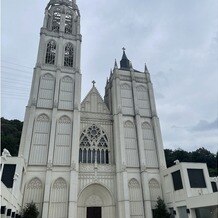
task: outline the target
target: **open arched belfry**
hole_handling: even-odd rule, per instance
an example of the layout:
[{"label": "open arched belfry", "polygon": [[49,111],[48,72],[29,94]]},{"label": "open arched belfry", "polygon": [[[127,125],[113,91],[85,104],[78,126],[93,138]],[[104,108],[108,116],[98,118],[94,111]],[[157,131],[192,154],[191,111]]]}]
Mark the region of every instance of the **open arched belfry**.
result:
[{"label": "open arched belfry", "polygon": [[119,68],[116,62],[105,87],[105,95],[104,100],[100,95],[93,80],[93,86],[81,103],[81,79],[80,62],[82,37],[80,33],[80,12],[75,0],[50,0],[45,10],[44,24],[40,32],[40,40],[37,61],[34,71],[31,91],[25,117],[19,153],[25,159],[26,171],[23,181],[24,192],[23,199],[23,205],[32,201],[35,202],[40,212],[39,218],[151,218],[153,209],[158,196],[162,196],[160,169],[165,168],[165,161],[159,123],[156,110],[152,85],[147,67],[141,72],[134,69],[127,57],[124,49]]}]

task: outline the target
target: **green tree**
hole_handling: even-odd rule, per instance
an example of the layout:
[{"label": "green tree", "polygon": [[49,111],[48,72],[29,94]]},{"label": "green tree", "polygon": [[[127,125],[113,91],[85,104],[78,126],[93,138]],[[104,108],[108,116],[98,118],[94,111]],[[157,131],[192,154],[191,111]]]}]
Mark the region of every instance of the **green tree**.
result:
[{"label": "green tree", "polygon": [[10,152],[12,156],[17,156],[18,154],[19,147],[22,130],[23,124],[21,121],[17,120],[8,120],[4,118],[1,118],[1,153],[5,147],[9,152]]},{"label": "green tree", "polygon": [[31,202],[33,203],[28,203],[25,207],[22,212],[22,218],[37,218],[39,214],[38,208],[36,207],[35,203]]},{"label": "green tree", "polygon": [[158,198],[158,200],[156,206],[154,210],[154,218],[170,218],[170,215],[168,211],[167,210],[166,206],[164,202],[161,198]]}]

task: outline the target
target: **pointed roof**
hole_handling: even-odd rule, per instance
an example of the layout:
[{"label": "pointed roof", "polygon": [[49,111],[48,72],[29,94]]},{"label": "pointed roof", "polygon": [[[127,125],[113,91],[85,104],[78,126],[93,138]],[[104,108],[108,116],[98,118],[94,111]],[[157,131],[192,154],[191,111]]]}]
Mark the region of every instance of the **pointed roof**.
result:
[{"label": "pointed roof", "polygon": [[81,110],[85,112],[102,113],[106,114],[110,114],[110,112],[107,106],[104,101],[99,92],[95,86],[95,84],[93,80],[93,86],[84,99],[81,104]]},{"label": "pointed roof", "polygon": [[122,58],[120,62],[120,65],[121,69],[130,69],[130,62],[128,58],[127,57],[127,56],[125,52],[125,48],[123,48],[123,53]]}]

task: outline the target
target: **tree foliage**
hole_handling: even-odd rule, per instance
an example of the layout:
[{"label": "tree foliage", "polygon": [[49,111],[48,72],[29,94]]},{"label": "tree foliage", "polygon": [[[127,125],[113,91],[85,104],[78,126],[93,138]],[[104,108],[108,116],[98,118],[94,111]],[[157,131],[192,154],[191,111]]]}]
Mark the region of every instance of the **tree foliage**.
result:
[{"label": "tree foliage", "polygon": [[170,215],[167,210],[166,206],[164,202],[161,198],[158,198],[158,200],[156,206],[154,210],[154,218],[170,218]]},{"label": "tree foliage", "polygon": [[36,207],[35,203],[31,202],[33,203],[28,203],[24,208],[22,212],[22,218],[37,218],[39,214],[38,208]]},{"label": "tree foliage", "polygon": [[[190,152],[179,149],[173,150],[169,149],[165,149],[165,155],[166,159],[167,167],[170,167],[174,165],[174,160],[178,160],[181,162],[194,162],[207,163],[208,168],[210,176],[218,176],[217,164],[218,162],[218,153],[214,154],[202,147],[203,148],[200,148],[195,151]],[[10,152],[12,156],[17,156],[18,154],[20,139],[22,130],[23,122],[22,122],[18,120],[9,120],[2,118],[1,119],[1,153],[5,147]]]},{"label": "tree foliage", "polygon": [[196,151],[188,152],[181,149],[174,150],[174,151],[170,149],[165,149],[165,154],[167,167],[170,167],[174,165],[174,161],[177,160],[178,160],[181,162],[192,162],[205,163],[207,164],[210,176],[218,176],[217,166],[218,160],[218,153],[216,154],[211,153],[211,152],[206,149],[202,147],[202,148],[197,149]]},{"label": "tree foliage", "polygon": [[5,148],[10,152],[12,156],[17,156],[18,154],[19,146],[22,130],[23,123],[21,121],[17,120],[9,120],[2,118],[1,119],[1,154],[4,148]]}]

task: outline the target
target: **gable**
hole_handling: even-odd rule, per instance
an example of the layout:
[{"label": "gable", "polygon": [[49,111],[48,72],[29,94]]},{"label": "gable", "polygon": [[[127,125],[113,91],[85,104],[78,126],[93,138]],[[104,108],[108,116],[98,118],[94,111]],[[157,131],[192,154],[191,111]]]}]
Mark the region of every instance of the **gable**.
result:
[{"label": "gable", "polygon": [[110,114],[110,112],[108,108],[102,98],[95,86],[93,86],[91,90],[90,90],[88,94],[82,102],[81,105],[81,110],[85,112],[102,113]]}]

